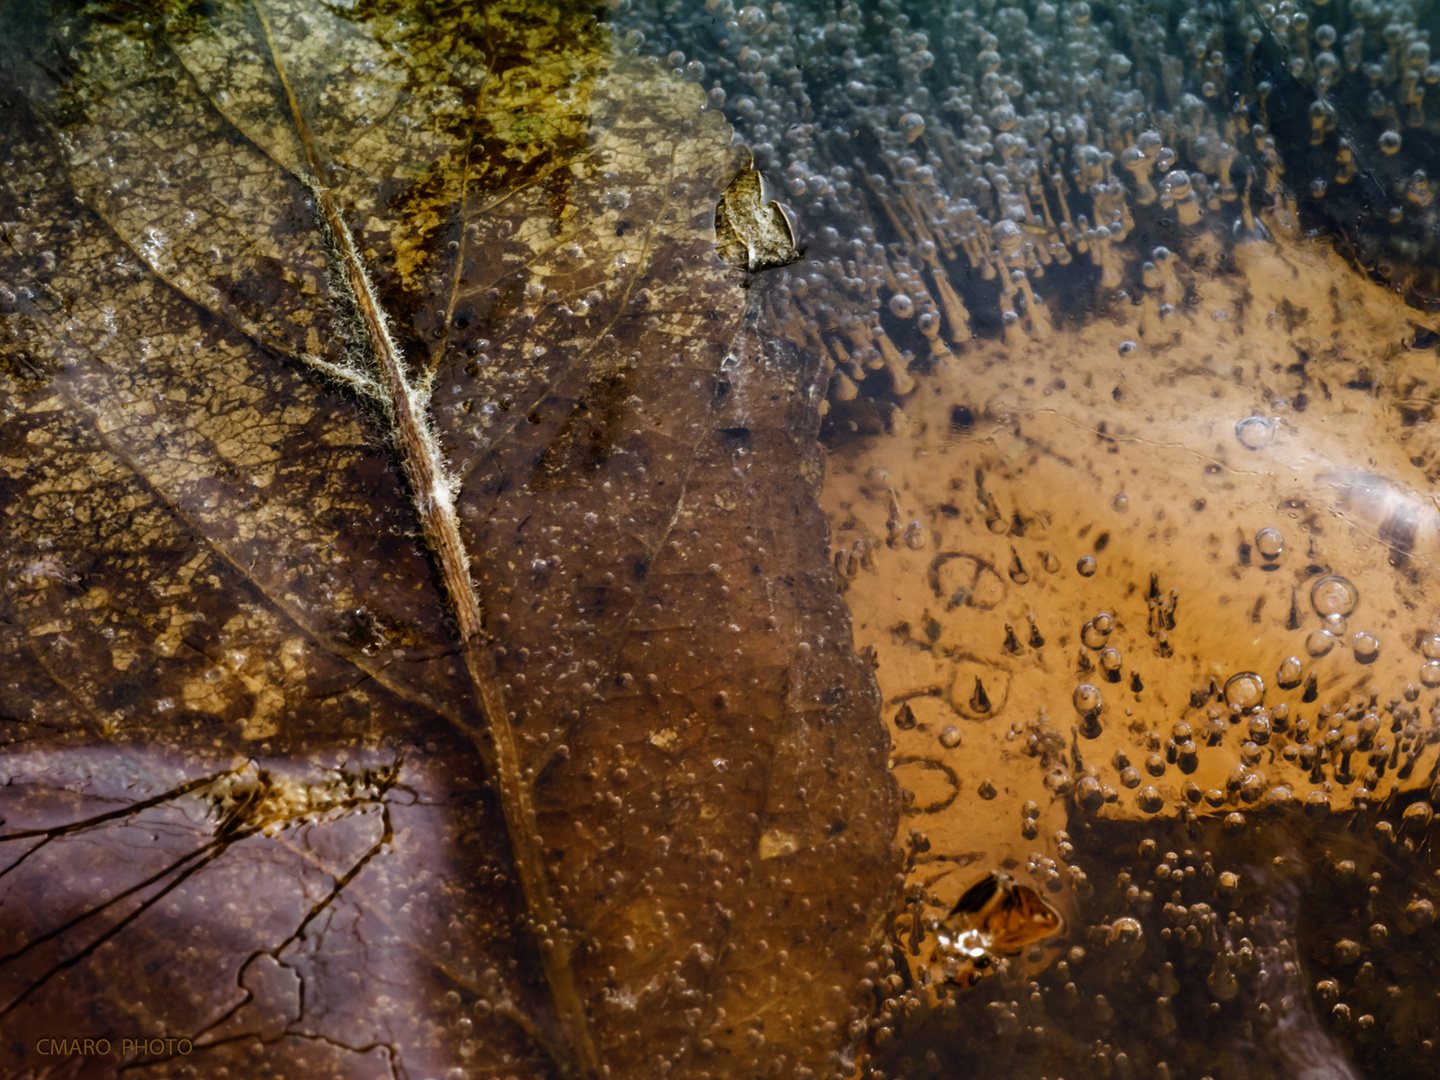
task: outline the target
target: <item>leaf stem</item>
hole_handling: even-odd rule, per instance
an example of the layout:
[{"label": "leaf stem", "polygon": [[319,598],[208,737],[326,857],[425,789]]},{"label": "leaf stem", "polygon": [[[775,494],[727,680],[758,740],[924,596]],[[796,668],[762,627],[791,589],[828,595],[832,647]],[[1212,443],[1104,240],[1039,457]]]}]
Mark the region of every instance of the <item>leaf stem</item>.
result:
[{"label": "leaf stem", "polygon": [[546,872],[530,783],[522,773],[508,710],[496,679],[493,656],[486,645],[481,604],[469,571],[469,559],[455,512],[452,484],[428,415],[429,387],[412,387],[399,349],[388,329],[387,317],[354,243],[352,233],[323,182],[322,160],[288,79],[260,0],[251,1],[307,158],[317,202],[335,256],[363,322],[383,395],[382,405],[389,414],[424,535],[436,558],[464,646],[467,667],[485,723],[483,729],[462,725],[489,766],[500,801],[531,924],[554,1007],[568,1043],[570,1061],[560,1063],[568,1074],[587,1080],[597,1080],[603,1072],[571,964],[571,942]]}]

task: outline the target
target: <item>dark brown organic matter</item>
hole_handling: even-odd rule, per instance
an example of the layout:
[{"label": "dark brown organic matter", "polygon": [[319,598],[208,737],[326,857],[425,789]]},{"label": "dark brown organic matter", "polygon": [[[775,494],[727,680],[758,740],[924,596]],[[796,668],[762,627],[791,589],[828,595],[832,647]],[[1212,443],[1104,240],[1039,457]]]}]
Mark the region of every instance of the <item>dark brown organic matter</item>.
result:
[{"label": "dark brown organic matter", "polygon": [[[761,333],[737,273],[715,256],[715,205],[745,162],[697,89],[612,53],[590,14],[568,6],[220,3],[144,12],[97,3],[33,26],[12,9],[10,35],[29,51],[0,115],[6,178],[0,193],[0,363],[6,378],[0,439],[0,726],[5,742],[0,874],[0,1072],[38,1067],[36,1037],[112,1039],[116,1053],[81,1062],[82,1075],[167,1075],[179,1060],[207,1075],[440,1075],[480,1064],[502,1076],[800,1076],[839,1070],[866,1006],[860,980],[894,898],[896,806],[871,674],[853,652],[815,495],[818,364]],[[121,1039],[189,1039],[190,1051],[129,1049]]]}]

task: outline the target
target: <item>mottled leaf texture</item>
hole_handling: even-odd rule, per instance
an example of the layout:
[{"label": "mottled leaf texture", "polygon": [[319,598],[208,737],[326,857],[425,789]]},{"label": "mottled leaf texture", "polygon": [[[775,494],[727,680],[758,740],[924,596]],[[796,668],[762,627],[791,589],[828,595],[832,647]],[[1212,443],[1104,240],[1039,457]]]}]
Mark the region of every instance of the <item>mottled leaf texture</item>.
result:
[{"label": "mottled leaf texture", "polygon": [[894,900],[896,808],[873,683],[834,587],[819,507],[817,362],[768,337],[748,310],[744,276],[715,255],[716,203],[748,160],[697,88],[611,50],[605,29],[580,5],[209,0],[187,6],[7,4],[0,17],[15,79],[0,104],[0,370],[0,734],[0,1073],[6,1076],[795,1077],[843,1074],[865,1004],[864,969]]}]

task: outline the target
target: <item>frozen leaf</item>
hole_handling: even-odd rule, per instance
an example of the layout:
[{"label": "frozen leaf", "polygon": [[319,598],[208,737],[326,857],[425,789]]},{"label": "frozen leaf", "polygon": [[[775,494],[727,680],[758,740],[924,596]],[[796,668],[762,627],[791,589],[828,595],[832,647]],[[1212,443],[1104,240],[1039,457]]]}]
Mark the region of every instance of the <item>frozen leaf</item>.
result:
[{"label": "frozen leaf", "polygon": [[483,6],[216,2],[190,7],[79,6],[45,21],[7,10],[20,88],[5,97],[3,203],[3,544],[5,800],[0,1022],[10,1061],[36,1065],[35,1033],[112,1039],[115,1053],[93,1067],[166,1074],[180,1058],[204,1074],[419,1075],[483,1066],[520,1076],[803,1074],[836,1068],[867,1006],[859,980],[891,905],[895,812],[869,670],[853,653],[817,503],[818,362],[760,334],[739,274],[715,257],[715,206],[745,161],[697,89],[613,52],[589,12],[521,2]]}]

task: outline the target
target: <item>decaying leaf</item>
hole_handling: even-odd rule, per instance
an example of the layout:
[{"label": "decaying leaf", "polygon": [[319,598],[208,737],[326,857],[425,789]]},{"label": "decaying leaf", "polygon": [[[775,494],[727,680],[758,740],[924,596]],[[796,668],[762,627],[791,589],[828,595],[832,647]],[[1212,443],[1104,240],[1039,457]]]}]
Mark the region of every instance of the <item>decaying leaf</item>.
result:
[{"label": "decaying leaf", "polygon": [[206,1075],[339,1075],[805,1076],[839,1069],[868,1004],[860,980],[893,898],[895,808],[869,671],[854,654],[816,503],[819,361],[760,335],[739,275],[715,257],[715,206],[745,161],[697,89],[614,53],[588,10],[520,1],[476,7],[221,0],[199,6],[6,8],[19,85],[3,99],[4,227],[1,655],[5,759],[0,1025],[8,1069],[42,1069],[38,1036],[112,1039],[114,1053],[80,1062],[87,1075],[169,1075],[178,1060]]},{"label": "decaying leaf", "polygon": [[731,265],[752,273],[795,263],[801,256],[796,248],[793,230],[785,212],[776,201],[765,199],[761,174],[747,164],[726,189],[716,207],[715,224],[717,249],[722,259]]}]

